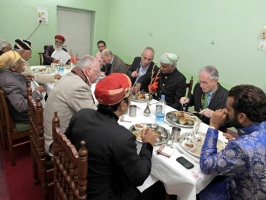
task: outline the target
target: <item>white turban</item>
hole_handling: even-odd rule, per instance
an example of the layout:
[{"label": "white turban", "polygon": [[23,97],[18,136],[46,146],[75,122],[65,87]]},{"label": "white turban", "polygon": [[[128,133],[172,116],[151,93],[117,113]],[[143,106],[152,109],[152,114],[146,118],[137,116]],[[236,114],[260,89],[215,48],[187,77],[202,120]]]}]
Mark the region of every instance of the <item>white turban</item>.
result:
[{"label": "white turban", "polygon": [[170,53],[164,53],[161,57],[161,63],[168,64],[173,64],[177,62],[178,60],[178,56],[174,54]]}]

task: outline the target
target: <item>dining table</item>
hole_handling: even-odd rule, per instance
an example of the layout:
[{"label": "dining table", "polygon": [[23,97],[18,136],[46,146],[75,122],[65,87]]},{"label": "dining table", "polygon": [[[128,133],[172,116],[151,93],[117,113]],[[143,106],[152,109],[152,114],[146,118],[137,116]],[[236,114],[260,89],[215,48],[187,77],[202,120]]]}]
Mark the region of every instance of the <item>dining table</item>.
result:
[{"label": "dining table", "polygon": [[[156,152],[163,144],[155,145],[153,148],[151,173],[142,185],[138,187],[139,191],[143,191],[159,180],[163,183],[167,193],[171,195],[177,195],[180,200],[196,200],[196,195],[200,192],[213,180],[215,176],[202,173],[199,163],[199,156],[195,156],[185,149],[178,142],[173,144],[169,147],[173,149],[173,151],[170,158]],[[153,99],[148,102],[131,99],[131,105],[136,105],[137,110],[135,117],[130,117],[128,112],[120,117],[118,123],[131,131],[133,125],[142,123],[155,124],[165,129],[169,134],[172,132],[172,128],[177,126],[176,124],[172,124],[164,119],[162,123],[157,123],[155,119],[155,112],[158,101]],[[175,160],[181,156],[191,162],[194,166],[189,170]],[[193,132],[193,126],[191,127],[178,126],[181,130],[180,135]],[[46,83],[44,86],[48,95],[52,90],[56,84],[56,82],[52,83]],[[198,131],[201,132],[206,133],[209,126],[201,122]],[[165,114],[169,112],[176,111],[173,107],[165,105]],[[97,83],[93,83],[91,86],[92,93],[97,105],[97,100],[94,95],[95,87]],[[137,152],[141,150],[142,145],[141,141],[136,140]],[[219,139],[226,144],[227,140],[222,134],[222,132],[219,132]],[[149,105],[150,111],[150,115],[145,117],[144,112],[147,105]],[[63,75],[71,71],[71,69],[69,70],[65,69]],[[39,67],[45,67],[43,66],[32,66],[31,69]]]}]

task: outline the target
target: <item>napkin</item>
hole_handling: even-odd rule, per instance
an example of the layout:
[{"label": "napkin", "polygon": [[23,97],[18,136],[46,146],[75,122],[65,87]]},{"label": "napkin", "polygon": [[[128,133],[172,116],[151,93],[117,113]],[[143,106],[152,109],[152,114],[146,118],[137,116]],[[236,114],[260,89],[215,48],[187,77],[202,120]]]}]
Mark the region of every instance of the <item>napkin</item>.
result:
[{"label": "napkin", "polygon": [[60,51],[56,50],[52,53],[51,57],[52,57],[58,60],[62,60],[62,61],[65,65],[66,63],[70,58],[70,55],[66,52],[63,50],[58,50]]},{"label": "napkin", "polygon": [[165,144],[161,145],[159,149],[156,151],[158,155],[159,154],[160,154],[170,158],[174,151],[175,150],[171,148],[166,146],[164,145]]}]

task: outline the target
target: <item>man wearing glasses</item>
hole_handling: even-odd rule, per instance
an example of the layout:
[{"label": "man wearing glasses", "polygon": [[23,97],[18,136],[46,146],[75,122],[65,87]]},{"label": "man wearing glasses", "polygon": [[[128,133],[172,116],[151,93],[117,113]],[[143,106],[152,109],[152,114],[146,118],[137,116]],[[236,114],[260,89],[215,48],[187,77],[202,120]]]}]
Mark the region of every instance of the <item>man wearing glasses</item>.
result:
[{"label": "man wearing glasses", "polygon": [[[126,73],[129,77],[131,80],[133,86],[137,83],[138,79],[145,74],[151,74],[148,76],[151,76],[152,69],[155,64],[155,69],[157,70],[158,68],[153,61],[154,57],[154,52],[153,48],[149,47],[146,47],[143,52],[142,51],[141,57],[135,57],[133,62],[129,68]],[[142,90],[146,92],[148,92],[148,85],[146,84],[142,84],[140,90]]]},{"label": "man wearing glasses", "polygon": [[192,93],[189,98],[185,97],[180,98],[180,102],[182,105],[187,103],[189,107],[194,105],[194,110],[199,112],[199,116],[204,123],[209,124],[210,118],[214,112],[216,110],[225,108],[227,99],[228,92],[229,91],[224,88],[218,83],[219,76],[219,72],[217,70],[214,66],[207,66],[202,68],[199,72],[199,81],[195,86],[193,91],[193,95]]}]

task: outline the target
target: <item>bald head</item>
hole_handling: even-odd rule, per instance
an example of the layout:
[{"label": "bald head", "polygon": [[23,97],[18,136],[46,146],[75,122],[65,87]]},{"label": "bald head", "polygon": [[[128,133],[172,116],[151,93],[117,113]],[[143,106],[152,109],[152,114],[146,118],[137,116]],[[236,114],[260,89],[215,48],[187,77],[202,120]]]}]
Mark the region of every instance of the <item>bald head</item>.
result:
[{"label": "bald head", "polygon": [[101,54],[102,58],[103,61],[107,64],[108,64],[112,61],[113,55],[112,51],[108,49],[104,49]]}]

